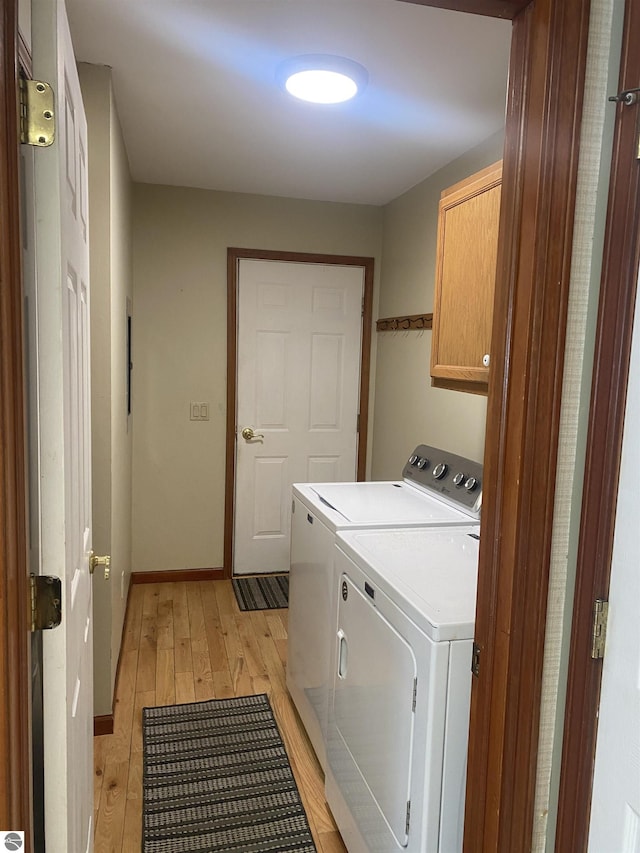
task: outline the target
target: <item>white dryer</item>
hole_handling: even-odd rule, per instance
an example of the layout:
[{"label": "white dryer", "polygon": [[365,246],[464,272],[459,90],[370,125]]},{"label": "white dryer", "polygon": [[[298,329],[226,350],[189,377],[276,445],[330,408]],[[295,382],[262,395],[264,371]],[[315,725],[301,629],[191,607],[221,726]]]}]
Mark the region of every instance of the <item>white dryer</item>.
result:
[{"label": "white dryer", "polygon": [[329,690],[331,682],[331,648],[335,633],[337,602],[332,581],[335,537],[338,531],[416,526],[435,527],[479,524],[482,490],[482,466],[478,463],[427,445],[419,445],[409,456],[400,481],[293,484],[288,632],[287,686],[321,764],[325,770]]},{"label": "white dryer", "polygon": [[325,788],[328,802],[349,853],[457,853],[462,850],[464,802],[479,538],[478,526],[345,532],[336,535],[334,579],[338,601],[332,667]]}]

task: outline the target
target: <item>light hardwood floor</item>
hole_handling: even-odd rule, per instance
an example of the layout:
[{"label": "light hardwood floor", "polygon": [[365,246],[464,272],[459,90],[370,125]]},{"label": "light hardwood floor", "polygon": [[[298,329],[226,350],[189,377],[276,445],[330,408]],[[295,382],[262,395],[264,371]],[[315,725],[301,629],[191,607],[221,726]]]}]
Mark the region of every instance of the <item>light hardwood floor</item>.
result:
[{"label": "light hardwood floor", "polygon": [[267,693],[284,740],[313,835],[319,853],[347,853],[324,800],[322,771],[289,697],[285,683],[287,643],[287,610],[240,612],[229,580],[183,583],[136,584],[131,589],[116,691],[113,734],[94,738],[95,853],[138,853],[141,849],[142,799],[142,746],[141,713],[143,707]]}]

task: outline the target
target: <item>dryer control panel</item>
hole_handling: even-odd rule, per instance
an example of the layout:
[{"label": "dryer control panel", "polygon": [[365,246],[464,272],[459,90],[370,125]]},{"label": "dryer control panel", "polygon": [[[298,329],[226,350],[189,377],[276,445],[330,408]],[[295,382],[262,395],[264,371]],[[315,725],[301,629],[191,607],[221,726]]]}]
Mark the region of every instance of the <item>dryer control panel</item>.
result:
[{"label": "dryer control panel", "polygon": [[482,500],[482,464],[435,447],[419,444],[409,456],[403,470],[403,479],[413,485],[439,497],[457,508],[467,512],[475,518],[479,518]]}]

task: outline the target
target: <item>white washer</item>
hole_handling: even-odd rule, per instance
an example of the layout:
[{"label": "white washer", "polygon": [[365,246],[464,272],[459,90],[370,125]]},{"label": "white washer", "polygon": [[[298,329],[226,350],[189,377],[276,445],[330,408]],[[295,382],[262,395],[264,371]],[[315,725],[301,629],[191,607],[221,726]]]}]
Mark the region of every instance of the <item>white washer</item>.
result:
[{"label": "white washer", "polygon": [[289,596],[287,686],[321,764],[326,770],[326,752],[331,649],[334,635],[337,604],[333,587],[333,549],[337,532],[346,530],[418,526],[449,526],[479,524],[482,489],[482,466],[478,463],[427,445],[419,445],[410,456],[403,470],[401,481],[310,484],[293,484],[290,583]]},{"label": "white washer", "polygon": [[462,850],[464,802],[479,538],[477,525],[464,528],[430,528],[347,532],[336,535],[334,579],[338,602],[333,658],[333,687],[330,694],[325,784],[327,800],[349,853],[455,853]]}]

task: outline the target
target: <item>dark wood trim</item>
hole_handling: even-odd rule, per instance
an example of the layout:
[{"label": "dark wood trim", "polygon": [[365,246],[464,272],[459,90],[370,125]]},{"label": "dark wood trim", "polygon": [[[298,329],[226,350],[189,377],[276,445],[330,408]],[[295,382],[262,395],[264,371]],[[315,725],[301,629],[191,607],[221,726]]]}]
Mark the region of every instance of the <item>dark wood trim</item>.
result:
[{"label": "dark wood trim", "polygon": [[225,499],[223,564],[225,577],[230,579],[233,569],[233,540],[235,481],[235,443],[237,356],[237,263],[240,256],[237,251],[227,250],[227,368],[225,474]]},{"label": "dark wood trim", "polygon": [[22,353],[22,305],[17,84],[17,3],[9,0],[0,8],[0,116],[0,209],[4,223],[0,231],[0,462],[2,473],[0,507],[0,687],[6,703],[6,713],[0,714],[0,827],[26,830],[28,836],[27,847],[32,850],[30,747],[30,676],[29,639],[27,619],[27,539],[24,401]]},{"label": "dark wood trim", "polygon": [[514,20],[507,118],[498,265],[488,403],[476,634],[480,652],[480,677],[473,679],[464,850],[469,851],[524,851],[530,849],[538,749],[538,731],[560,409],[582,99],[589,18],[589,0],[537,0]]},{"label": "dark wood trim", "polygon": [[304,263],[331,264],[346,266],[357,266],[366,267],[373,264],[374,259],[370,257],[360,256],[327,254],[272,250],[261,250],[229,247],[227,251],[236,261],[242,259],[272,260],[276,261]]},{"label": "dark wood trim", "polygon": [[369,398],[373,297],[374,259],[369,257],[248,249],[230,247],[227,251],[227,394],[224,547],[224,565],[225,577],[231,577],[233,562],[233,533],[235,489],[235,443],[237,392],[236,388],[237,374],[237,272],[239,259],[252,259],[362,267],[364,271],[364,302],[362,323],[360,386],[360,419],[356,468],[358,481],[365,479],[369,412]]},{"label": "dark wood trim", "polygon": [[373,314],[374,258],[357,259],[357,266],[364,265],[364,296],[362,320],[360,390],[359,426],[357,458],[357,481],[363,481],[366,477],[366,470],[369,427],[369,399],[370,381],[371,343]]},{"label": "dark wood trim", "polygon": [[[640,251],[640,164],[636,157],[640,105],[629,107],[618,105],[615,133],[596,340],[575,590],[556,840],[556,849],[580,853],[587,849],[602,667],[602,661],[590,659],[590,649],[593,601],[597,598],[608,598],[614,535],[618,485]],[[628,0],[626,4],[619,91],[638,86],[640,79],[640,52],[637,35],[640,30],[640,5]]]},{"label": "dark wood trim", "polygon": [[468,12],[474,14],[512,20],[527,6],[530,0],[403,0],[403,2],[457,11]]},{"label": "dark wood trim", "polygon": [[97,716],[94,717],[94,728],[93,733],[94,737],[113,734],[114,730],[114,715],[112,714]]},{"label": "dark wood trim", "polygon": [[131,577],[131,584],[143,584],[156,583],[202,581],[223,579],[225,575],[223,568],[200,568],[198,569],[184,569],[143,572],[132,572]]}]

